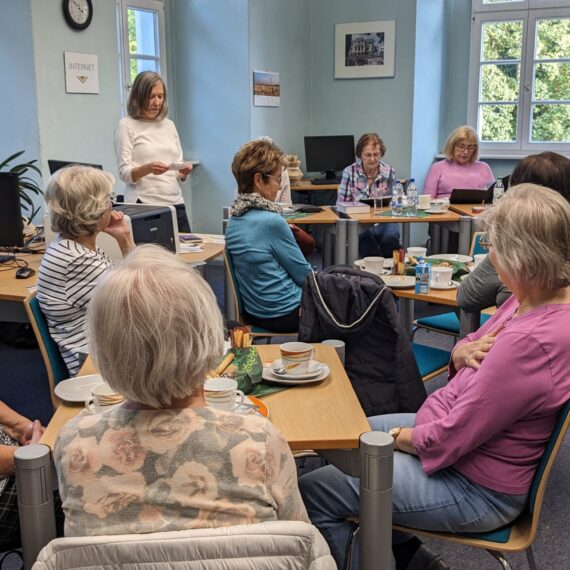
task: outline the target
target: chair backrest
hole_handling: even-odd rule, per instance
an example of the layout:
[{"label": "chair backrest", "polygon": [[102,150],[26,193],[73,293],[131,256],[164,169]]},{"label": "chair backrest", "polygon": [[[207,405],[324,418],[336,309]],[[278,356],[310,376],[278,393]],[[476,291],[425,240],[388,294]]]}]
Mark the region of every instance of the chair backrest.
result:
[{"label": "chair backrest", "polygon": [[488,250],[480,245],[481,240],[485,232],[474,232],[472,239],[470,251],[470,257],[479,254],[485,254],[489,252]]},{"label": "chair backrest", "polygon": [[548,480],[557,455],[570,425],[570,400],[568,400],[561,410],[550,438],[548,442],[534,478],[529,495],[529,503],[528,510],[533,514],[533,518],[537,521],[539,516],[543,498]]},{"label": "chair backrest", "polygon": [[336,570],[336,566],[325,540],[314,526],[301,521],[272,521],[263,523],[227,527],[128,535],[61,538],[51,541],[41,552],[32,569],[43,570],[57,568],[61,570],[80,567],[96,567],[102,570],[116,568],[118,559],[125,567],[151,566],[155,569],[169,569],[174,567],[197,568],[212,570],[219,568],[223,559],[223,569],[234,570],[254,567],[258,570],[268,570],[285,567],[291,570]]},{"label": "chair backrest", "polygon": [[55,385],[62,380],[69,377],[69,372],[56,343],[51,336],[48,324],[39,304],[37,297],[34,293],[24,301],[25,308],[36,337],[47,371],[52,402],[55,408],[60,403],[54,392]]},{"label": "chair backrest", "polygon": [[237,321],[244,323],[242,315],[243,307],[241,297],[239,293],[238,284],[235,276],[235,272],[231,256],[227,249],[224,249],[224,262],[227,282],[230,286],[236,312],[235,317]]}]

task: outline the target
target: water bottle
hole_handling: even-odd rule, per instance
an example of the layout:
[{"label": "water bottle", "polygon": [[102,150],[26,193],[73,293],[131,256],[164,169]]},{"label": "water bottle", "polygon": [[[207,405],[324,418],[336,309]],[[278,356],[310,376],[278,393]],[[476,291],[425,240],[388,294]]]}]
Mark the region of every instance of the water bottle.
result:
[{"label": "water bottle", "polygon": [[409,181],[406,193],[407,197],[407,202],[406,215],[412,217],[417,215],[417,207],[418,199],[417,188],[415,184],[415,181],[412,177]]},{"label": "water bottle", "polygon": [[393,216],[403,216],[403,201],[404,193],[403,186],[399,180],[396,180],[392,186],[391,212]]},{"label": "water bottle", "polygon": [[501,179],[499,178],[495,181],[495,185],[493,189],[493,204],[496,204],[502,197],[504,193],[504,187]]},{"label": "water bottle", "polygon": [[422,256],[418,258],[418,263],[415,270],[415,294],[425,294],[429,293],[430,288],[431,268],[430,264],[425,261]]}]

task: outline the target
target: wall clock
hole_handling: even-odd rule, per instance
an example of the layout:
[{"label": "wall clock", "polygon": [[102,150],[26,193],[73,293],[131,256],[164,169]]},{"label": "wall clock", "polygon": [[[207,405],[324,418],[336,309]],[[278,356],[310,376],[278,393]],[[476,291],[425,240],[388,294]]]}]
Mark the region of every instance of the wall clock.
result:
[{"label": "wall clock", "polygon": [[63,10],[64,16],[69,26],[76,30],[85,30],[91,23],[93,15],[93,9],[92,0],[63,0]]}]

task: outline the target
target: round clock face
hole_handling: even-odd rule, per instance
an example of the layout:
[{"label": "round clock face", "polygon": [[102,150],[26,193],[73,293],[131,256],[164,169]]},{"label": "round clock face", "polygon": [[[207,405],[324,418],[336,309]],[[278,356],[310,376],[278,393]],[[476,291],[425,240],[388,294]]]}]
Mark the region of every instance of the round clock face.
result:
[{"label": "round clock face", "polygon": [[87,28],[91,21],[93,14],[93,9],[91,0],[63,0],[63,9],[66,20],[73,28],[80,30]]}]

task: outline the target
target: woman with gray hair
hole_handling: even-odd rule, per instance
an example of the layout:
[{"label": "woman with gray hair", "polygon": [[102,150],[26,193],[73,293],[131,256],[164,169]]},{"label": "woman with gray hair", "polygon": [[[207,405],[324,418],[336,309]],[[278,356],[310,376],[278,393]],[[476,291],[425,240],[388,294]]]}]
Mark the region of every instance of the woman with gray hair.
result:
[{"label": "woman with gray hair", "polygon": [[128,116],[121,119],[116,129],[114,140],[119,176],[126,185],[125,190],[126,201],[148,204],[173,205],[176,209],[179,232],[190,232],[190,227],[179,182],[184,182],[192,170],[192,164],[183,162],[183,154],[177,130],[173,121],[167,118],[168,111],[166,86],[160,75],[152,71],[143,71],[136,76],[131,89],[127,106]]},{"label": "woman with gray hair", "polygon": [[[389,432],[394,437],[393,522],[407,527],[445,532],[484,532],[496,529],[514,520],[525,507],[531,483],[560,410],[569,398],[570,293],[570,204],[558,193],[536,185],[525,184],[511,188],[494,208],[480,217],[490,241],[490,255],[499,275],[514,294],[479,330],[460,341],[453,350],[449,370],[450,382],[429,396],[416,414],[393,414],[368,418],[372,429]],[[346,518],[358,515],[358,480],[348,477],[331,465],[301,477],[300,486],[310,518],[325,536],[340,568],[351,527]],[[397,569],[415,568],[445,569],[449,567],[415,537],[394,532],[393,545]]]},{"label": "woman with gray hair", "polygon": [[109,173],[90,167],[75,165],[57,171],[49,180],[45,196],[50,215],[52,230],[59,233],[59,237],[50,244],[42,260],[39,271],[37,297],[41,308],[48,322],[50,333],[59,348],[71,376],[76,374],[88,352],[84,323],[86,308],[97,280],[110,266],[111,262],[96,245],[97,235],[102,231],[115,238],[124,254],[134,247],[131,232],[122,212],[112,211],[114,179]]},{"label": "woman with gray hair", "polygon": [[56,443],[54,452],[66,521],[65,536],[137,533],[216,527],[276,520],[309,520],[298,491],[294,461],[284,437],[262,416],[243,415],[206,406],[203,387],[205,375],[218,363],[223,351],[223,321],[212,290],[196,271],[172,254],[156,246],[148,245],[138,248],[129,254],[121,266],[108,272],[96,288],[88,310],[88,329],[93,358],[107,382],[127,399],[123,404],[96,415],[81,414],[64,426]]}]

